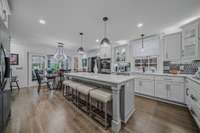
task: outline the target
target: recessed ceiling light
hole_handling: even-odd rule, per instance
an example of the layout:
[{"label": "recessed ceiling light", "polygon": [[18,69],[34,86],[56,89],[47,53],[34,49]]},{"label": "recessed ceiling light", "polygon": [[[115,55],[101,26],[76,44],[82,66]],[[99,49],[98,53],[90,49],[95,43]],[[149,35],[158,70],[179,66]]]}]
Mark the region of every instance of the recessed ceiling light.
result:
[{"label": "recessed ceiling light", "polygon": [[143,23],[138,23],[137,26],[139,28],[143,27]]},{"label": "recessed ceiling light", "polygon": [[99,41],[97,38],[96,42],[98,43]]},{"label": "recessed ceiling light", "polygon": [[39,22],[41,24],[46,24],[46,21],[42,19],[40,19]]}]

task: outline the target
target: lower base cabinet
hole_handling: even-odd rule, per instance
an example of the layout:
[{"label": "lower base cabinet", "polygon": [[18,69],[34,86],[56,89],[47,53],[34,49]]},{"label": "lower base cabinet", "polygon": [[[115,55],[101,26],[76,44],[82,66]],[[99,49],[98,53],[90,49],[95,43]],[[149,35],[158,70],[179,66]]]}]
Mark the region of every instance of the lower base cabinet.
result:
[{"label": "lower base cabinet", "polygon": [[184,95],[184,83],[179,82],[167,81],[163,80],[165,81],[155,81],[155,95],[156,97],[172,101],[180,103],[184,103],[185,102]]},{"label": "lower base cabinet", "polygon": [[190,80],[186,80],[186,84],[185,85],[186,89],[185,94],[186,104],[192,115],[198,126],[200,127],[200,84],[198,84]]},{"label": "lower base cabinet", "polygon": [[172,83],[174,84],[170,85],[170,88],[168,92],[169,92],[168,95],[168,99],[172,101],[175,101],[181,103],[185,103],[184,93],[185,95],[184,83]]},{"label": "lower base cabinet", "polygon": [[163,99],[167,99],[168,92],[167,87],[164,81],[155,81],[155,96]]},{"label": "lower base cabinet", "polygon": [[135,79],[135,91],[138,93],[144,94],[145,95],[154,96],[154,80],[148,79]]},{"label": "lower base cabinet", "polygon": [[170,101],[175,102],[182,104],[185,104],[185,96],[184,82],[184,78],[176,77],[163,76],[147,77],[143,76],[143,78],[139,78],[135,79],[135,92],[139,93],[140,94],[154,97],[161,98],[161,99]]}]

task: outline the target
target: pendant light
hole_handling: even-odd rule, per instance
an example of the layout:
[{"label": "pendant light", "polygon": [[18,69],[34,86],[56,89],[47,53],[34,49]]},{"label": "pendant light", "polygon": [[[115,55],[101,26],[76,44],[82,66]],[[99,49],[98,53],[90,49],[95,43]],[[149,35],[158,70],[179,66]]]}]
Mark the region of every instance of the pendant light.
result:
[{"label": "pendant light", "polygon": [[81,46],[78,48],[77,52],[82,55],[83,55],[85,51],[84,52],[83,43],[83,33],[80,33],[81,42]]},{"label": "pendant light", "polygon": [[106,46],[110,44],[110,41],[107,37],[107,25],[108,17],[103,17],[104,25],[104,38],[101,40],[100,45],[101,46]]},{"label": "pendant light", "polygon": [[64,52],[64,44],[60,42],[57,42],[58,46],[57,47],[56,52],[54,56],[54,58],[60,61],[63,60],[67,59],[67,57]]},{"label": "pendant light", "polygon": [[141,52],[144,52],[144,41],[143,43],[144,39],[144,34],[141,34],[141,38],[142,44]]}]

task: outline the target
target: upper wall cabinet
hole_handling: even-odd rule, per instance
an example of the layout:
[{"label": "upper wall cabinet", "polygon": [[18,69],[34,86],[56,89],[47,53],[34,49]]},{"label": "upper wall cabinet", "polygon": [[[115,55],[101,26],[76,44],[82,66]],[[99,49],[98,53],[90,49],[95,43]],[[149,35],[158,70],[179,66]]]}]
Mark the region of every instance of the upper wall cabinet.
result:
[{"label": "upper wall cabinet", "polygon": [[182,29],[183,30],[182,33],[182,43],[183,57],[183,61],[199,60],[200,58],[200,19],[199,19],[197,20],[196,20],[188,24],[183,26]]},{"label": "upper wall cabinet", "polygon": [[142,40],[140,39],[131,41],[131,43],[133,46],[132,51],[133,49],[133,56],[136,57],[151,56],[156,56],[160,55],[160,40],[158,36],[152,36],[154,37],[149,37],[144,39],[143,51],[142,49],[141,51],[142,47]]},{"label": "upper wall cabinet", "polygon": [[163,58],[164,56],[164,61],[170,61],[179,62],[181,59],[181,34],[180,32],[178,33],[170,34],[163,37],[164,53]]},{"label": "upper wall cabinet", "polygon": [[8,3],[8,1],[6,0],[0,0],[0,22],[3,23],[4,23],[4,24],[8,29],[8,15],[10,15],[10,9]]},{"label": "upper wall cabinet", "polygon": [[99,50],[99,54],[100,58],[111,58],[111,46],[109,45],[107,46],[101,47]]},{"label": "upper wall cabinet", "polygon": [[128,58],[128,48],[127,50],[128,46],[129,45],[122,45],[124,46],[120,46],[114,47],[114,62],[127,62]]}]

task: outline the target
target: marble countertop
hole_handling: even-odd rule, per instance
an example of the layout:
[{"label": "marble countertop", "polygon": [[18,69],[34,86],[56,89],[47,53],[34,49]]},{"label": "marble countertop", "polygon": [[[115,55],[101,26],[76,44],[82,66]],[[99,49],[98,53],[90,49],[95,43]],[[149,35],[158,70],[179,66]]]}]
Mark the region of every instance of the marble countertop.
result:
[{"label": "marble countertop", "polygon": [[159,76],[163,76],[176,77],[180,77],[187,78],[199,84],[200,84],[200,80],[195,78],[195,76],[190,74],[173,74],[159,73],[145,73],[135,72],[131,72],[130,75],[136,75],[134,74],[138,75],[136,74],[145,75]]},{"label": "marble countertop", "polygon": [[126,76],[122,75],[106,74],[98,74],[92,73],[82,72],[79,72],[75,73],[65,73],[65,75],[75,77],[84,78],[92,80],[100,81],[109,83],[118,84],[129,81],[130,80],[132,80],[136,77],[133,75]]}]

